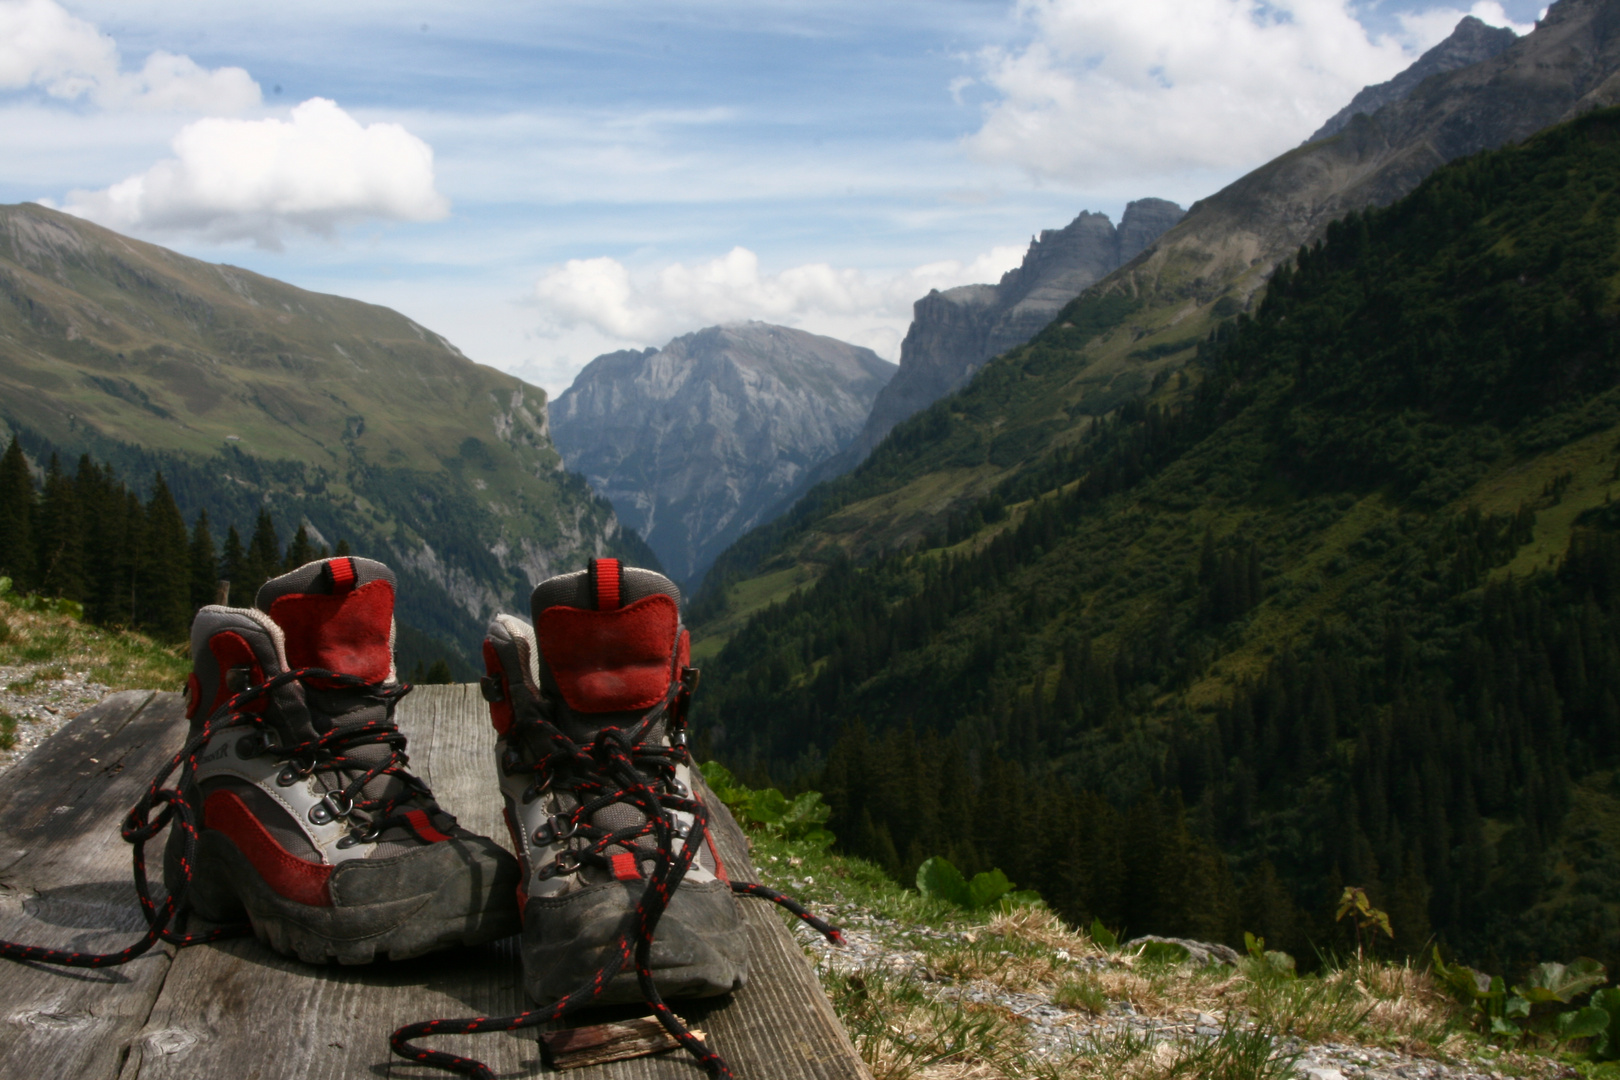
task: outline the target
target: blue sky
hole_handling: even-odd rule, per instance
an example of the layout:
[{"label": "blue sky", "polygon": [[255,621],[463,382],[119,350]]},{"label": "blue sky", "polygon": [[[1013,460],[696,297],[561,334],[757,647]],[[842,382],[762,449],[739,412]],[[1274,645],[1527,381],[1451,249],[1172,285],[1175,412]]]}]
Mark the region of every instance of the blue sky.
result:
[{"label": "blue sky", "polygon": [[[1450,30],[1467,6],[1407,1],[1355,5],[1338,0],[896,0],[879,3],[620,3],[206,3],[199,0],[0,0],[0,201],[41,200],[201,258],[238,264],[306,287],[388,304],[446,335],[468,354],[560,393],[581,365],[606,349],[653,344],[718,321],[755,317],[843,337],[896,359],[912,301],[931,288],[993,279],[1016,262],[1034,231],[1063,226],[1083,208],[1118,216],[1128,198],[1157,195],[1188,204],[1301,140],[1365,84],[1388,78]],[[1487,21],[1527,30],[1540,5],[1509,0],[1472,6]]]}]

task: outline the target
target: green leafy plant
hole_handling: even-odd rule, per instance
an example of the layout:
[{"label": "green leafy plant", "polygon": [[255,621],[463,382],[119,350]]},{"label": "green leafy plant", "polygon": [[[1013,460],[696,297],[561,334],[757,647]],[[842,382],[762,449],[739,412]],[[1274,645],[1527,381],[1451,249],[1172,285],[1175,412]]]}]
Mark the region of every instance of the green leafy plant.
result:
[{"label": "green leafy plant", "polygon": [[1602,985],[1608,979],[1605,965],[1584,956],[1568,964],[1549,962],[1537,965],[1509,992],[1500,976],[1489,977],[1461,964],[1447,965],[1436,948],[1432,973],[1464,1003],[1474,1006],[1477,1023],[1490,1034],[1518,1041],[1531,1037],[1560,1046],[1574,1039],[1592,1038],[1594,1056],[1620,1056],[1620,1043],[1614,1036],[1616,1015],[1620,1013],[1620,994],[1613,990],[1601,991],[1586,1006],[1575,1005],[1576,999]]},{"label": "green leafy plant", "polygon": [[700,765],[700,771],[711,790],[731,811],[743,828],[765,832],[786,840],[807,843],[822,849],[830,847],[836,837],[822,826],[832,814],[819,792],[805,792],[790,800],[775,788],[751,789],[742,784],[723,766],[711,761]]},{"label": "green leafy plant", "polygon": [[1041,902],[1039,894],[1032,891],[1015,891],[1012,883],[1001,870],[995,869],[977,874],[970,880],[966,879],[956,867],[942,856],[928,858],[918,869],[916,881],[918,889],[925,897],[943,900],[967,910],[982,910],[999,904],[1004,907],[1030,906]]},{"label": "green leafy plant", "polygon": [[1090,937],[1098,946],[1108,952],[1114,952],[1118,947],[1118,937],[1104,925],[1099,918],[1094,918],[1090,930]]},{"label": "green leafy plant", "polygon": [[1280,950],[1265,950],[1265,938],[1245,932],[1244,937],[1246,950],[1252,961],[1250,973],[1256,977],[1278,979],[1297,979],[1297,965],[1294,957],[1288,953]]},{"label": "green leafy plant", "polygon": [[1358,958],[1363,956],[1367,945],[1376,940],[1379,931],[1393,940],[1393,933],[1387,913],[1373,906],[1365,890],[1360,887],[1351,886],[1345,888],[1338,905],[1335,921],[1352,918],[1356,933]]}]

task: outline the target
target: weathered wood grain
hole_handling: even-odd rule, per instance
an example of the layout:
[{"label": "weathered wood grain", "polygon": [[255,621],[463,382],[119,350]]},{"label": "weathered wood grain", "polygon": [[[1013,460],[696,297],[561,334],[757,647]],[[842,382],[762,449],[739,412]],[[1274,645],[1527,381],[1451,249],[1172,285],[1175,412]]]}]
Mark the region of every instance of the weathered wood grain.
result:
[{"label": "weathered wood grain", "polygon": [[[633,1019],[544,1032],[540,1037],[548,1064],[559,1071],[680,1049],[681,1043],[653,1015]],[[690,1033],[700,1040],[708,1037],[701,1029],[690,1029]]]},{"label": "weathered wood grain", "polygon": [[[144,791],[153,773],[181,744],[185,727],[174,695],[128,692],[113,695],[76,718],[0,778],[0,937],[29,944],[91,952],[123,949],[144,931],[130,874],[130,848],[118,837],[121,818]],[[171,962],[167,951],[160,946],[128,965],[105,970],[73,970],[0,961],[0,1077],[114,1077],[125,1049],[144,1024]],[[151,853],[160,869],[161,851]]]},{"label": "weathered wood grain", "polygon": [[[185,949],[172,960],[157,955],[118,971],[81,974],[11,965],[0,971],[0,1007],[13,1031],[28,1031],[25,1047],[0,1046],[0,1078],[43,1075],[130,1080],[214,1076],[294,1080],[364,1076],[419,1078],[437,1073],[391,1057],[386,1038],[400,1024],[437,1017],[510,1014],[526,1009],[515,938],[485,947],[362,967],[314,967],[278,956],[250,939]],[[0,835],[0,879],[15,891],[84,888],[95,901],[78,912],[79,933],[114,943],[141,925],[128,880],[127,847],[116,838],[117,821],[182,734],[177,694],[99,705],[55,737],[0,783],[0,816],[10,831]],[[680,1004],[683,1016],[706,1031],[743,1080],[868,1080],[783,919],[758,901],[741,900],[752,947],[750,985],[729,998]],[[422,687],[403,702],[398,719],[411,739],[411,765],[467,827],[507,842],[493,775],[493,732],[475,686]],[[537,1032],[441,1038],[433,1046],[480,1058],[504,1078],[544,1074]],[[569,1071],[581,1080],[696,1080],[704,1074],[683,1054],[667,1054]],[[716,841],[734,878],[752,877],[745,838],[713,799]],[[627,1018],[644,1010],[628,1007],[583,1015],[574,1024]]]}]

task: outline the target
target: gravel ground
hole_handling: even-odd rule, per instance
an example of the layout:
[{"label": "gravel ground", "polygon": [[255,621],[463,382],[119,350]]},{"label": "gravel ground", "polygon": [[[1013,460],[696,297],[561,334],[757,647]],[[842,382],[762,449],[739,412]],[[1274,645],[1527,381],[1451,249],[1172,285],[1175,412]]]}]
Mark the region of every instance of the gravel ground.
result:
[{"label": "gravel ground", "polygon": [[0,751],[0,774],[5,771],[62,726],[109,693],[107,686],[88,680],[88,672],[68,672],[53,664],[27,664],[18,666],[0,666],[0,711],[16,719],[16,745],[9,751]]},{"label": "gravel ground", "polygon": [[[941,980],[929,967],[925,954],[907,944],[923,939],[964,939],[961,933],[903,925],[852,905],[825,905],[825,916],[842,928],[847,944],[836,948],[802,925],[797,933],[808,954],[836,972],[852,972],[875,968],[931,986],[940,998],[994,1005],[1023,1020],[1035,1055],[1066,1057],[1125,1029],[1169,1042],[1219,1037],[1224,1021],[1209,1014],[1190,1011],[1181,1016],[1140,1016],[1129,1002],[1113,1002],[1105,1015],[1095,1016],[1082,1010],[1066,1009],[1039,993],[1012,993],[984,980],[959,984]],[[1441,1060],[1411,1056],[1387,1049],[1335,1043],[1306,1044],[1287,1038],[1278,1049],[1299,1054],[1294,1074],[1302,1080],[1500,1080],[1506,1075],[1523,1075],[1522,1067],[1505,1072],[1486,1061]],[[1067,953],[1056,954],[1080,971],[1117,962],[1092,956],[1070,958]],[[781,886],[791,889],[795,882],[788,880]]]}]

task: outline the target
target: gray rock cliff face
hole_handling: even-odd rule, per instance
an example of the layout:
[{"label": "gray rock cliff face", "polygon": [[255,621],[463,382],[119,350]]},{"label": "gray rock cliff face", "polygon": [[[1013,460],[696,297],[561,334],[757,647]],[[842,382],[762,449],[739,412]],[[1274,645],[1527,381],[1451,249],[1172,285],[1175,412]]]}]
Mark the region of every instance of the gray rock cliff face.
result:
[{"label": "gray rock cliff face", "polygon": [[841,474],[864,459],[893,426],[964,384],[986,361],[1033,338],[1071,300],[1089,286],[1137,256],[1184,216],[1181,207],[1160,198],[1130,202],[1117,229],[1106,215],[1085,211],[1062,230],[1046,230],[1033,240],[1021,266],[1005,274],[997,285],[969,285],[931,293],[914,304],[914,319],[903,342],[898,373],[879,396],[859,436],[844,453],[818,471],[818,480]]},{"label": "gray rock cliff face", "polygon": [[877,395],[897,370],[870,350],[795,329],[753,322],[705,329],[673,340],[663,348],[605,354],[588,364],[550,408],[551,434],[569,469],[585,474],[593,488],[612,502],[620,520],[643,536],[674,579],[694,583],[726,545],[788,504],[815,467],[844,448],[859,431]]},{"label": "gray rock cliff face", "polygon": [[1427,78],[1462,68],[1498,56],[1519,39],[1511,29],[1490,27],[1474,16],[1465,16],[1447,38],[1426,52],[1409,67],[1389,81],[1364,87],[1347,106],[1331,118],[1307,140],[1307,144],[1336,134],[1344,129],[1357,114],[1372,115],[1384,106],[1405,99]]}]

